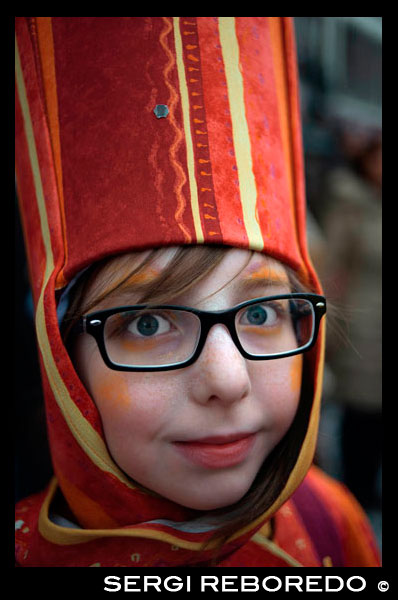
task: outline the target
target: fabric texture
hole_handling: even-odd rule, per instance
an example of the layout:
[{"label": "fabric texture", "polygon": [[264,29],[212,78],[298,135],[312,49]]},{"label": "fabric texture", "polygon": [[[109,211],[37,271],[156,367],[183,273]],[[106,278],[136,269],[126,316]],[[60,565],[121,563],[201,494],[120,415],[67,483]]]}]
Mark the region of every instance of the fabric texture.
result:
[{"label": "fabric texture", "polygon": [[[192,523],[194,512],[136,486],[117,466],[108,451],[98,410],[77,375],[60,336],[56,298],[81,271],[98,260],[132,250],[178,245],[217,244],[261,251],[291,267],[311,286],[321,292],[306,246],[304,177],[293,22],[290,17],[16,17],[16,177],[35,308],[35,319],[46,408],[48,432],[55,477],[45,492],[21,502],[17,509],[17,562],[29,566],[132,566],[171,566],[206,561],[210,555],[198,551],[214,532],[214,524]],[[313,556],[301,559],[282,525],[275,541],[292,559],[271,552],[260,533],[274,515],[277,525],[289,500],[311,466],[316,442],[323,368],[324,322],[317,343],[305,358],[312,383],[312,407],[306,436],[286,486],[267,512],[235,535],[223,549],[221,566],[246,566],[319,560]],[[78,528],[57,526],[47,517],[58,497],[62,496],[79,524]],[[167,104],[168,115],[159,119],[155,107]],[[338,489],[343,502],[350,503]]]},{"label": "fabric texture", "polygon": [[[302,485],[305,489],[305,493],[299,488],[272,517],[273,532],[271,536],[267,523],[244,541],[230,547],[228,554],[219,561],[217,567],[380,567],[379,554],[366,516],[357,502],[343,485],[333,480],[315,467],[311,467]],[[17,566],[54,566],[54,560],[58,566],[115,567],[148,567],[199,566],[194,554],[165,537],[163,543],[138,536],[133,538],[110,531],[98,543],[93,531],[92,540],[80,544],[77,561],[75,543],[79,543],[79,530],[52,523],[48,517],[48,492],[44,491],[19,503],[16,515]],[[51,537],[56,543],[51,543],[39,533],[38,524],[40,510],[43,516],[42,521],[51,531]],[[56,486],[50,484],[50,498]],[[317,514],[315,518],[309,517],[314,508]],[[201,553],[202,564],[206,564],[206,557]],[[29,552],[32,547],[36,549],[36,553]]]}]

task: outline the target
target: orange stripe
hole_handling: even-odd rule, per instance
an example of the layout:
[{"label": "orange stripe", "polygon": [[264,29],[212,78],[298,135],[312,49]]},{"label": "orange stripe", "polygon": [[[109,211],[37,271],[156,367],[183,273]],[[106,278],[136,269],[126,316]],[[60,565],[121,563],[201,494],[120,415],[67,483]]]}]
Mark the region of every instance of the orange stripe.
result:
[{"label": "orange stripe", "polygon": [[275,82],[277,91],[281,129],[283,147],[287,169],[288,185],[293,217],[295,221],[294,225],[297,247],[300,248],[298,237],[295,200],[294,169],[292,151],[291,126],[290,119],[290,110],[288,94],[287,79],[282,25],[280,17],[268,17],[274,68]]},{"label": "orange stripe", "polygon": [[70,508],[80,524],[87,529],[113,529],[117,527],[118,523],[106,513],[99,503],[95,501],[91,498],[75,485],[67,479],[65,475],[57,468],[57,477],[64,496],[67,500]]},{"label": "orange stripe", "polygon": [[[170,150],[170,159],[176,174],[176,182],[174,188],[178,203],[175,213],[176,222],[183,233],[187,244],[192,243],[192,237],[190,232],[183,222],[183,215],[186,209],[187,202],[183,193],[183,188],[187,180],[185,171],[177,158],[177,152],[184,139],[184,135],[183,131],[179,126],[175,118],[175,108],[178,103],[179,98],[176,90],[169,79],[169,72],[176,67],[176,60],[174,54],[167,44],[168,35],[175,25],[168,17],[162,17],[164,23],[164,27],[160,35],[159,41],[168,59],[168,61],[164,69],[164,80],[170,94],[168,105],[169,107],[169,119],[175,130],[175,138]],[[177,17],[172,18],[177,20]]]},{"label": "orange stripe", "polygon": [[[37,32],[37,36],[40,54],[47,113],[49,125],[55,168],[60,205],[62,226],[65,252],[65,265],[67,261],[67,244],[66,227],[64,205],[61,149],[60,140],[58,112],[58,103],[56,81],[53,37],[51,17],[36,17]],[[56,284],[56,289],[63,287],[67,282],[64,277],[62,268],[57,277]]]}]

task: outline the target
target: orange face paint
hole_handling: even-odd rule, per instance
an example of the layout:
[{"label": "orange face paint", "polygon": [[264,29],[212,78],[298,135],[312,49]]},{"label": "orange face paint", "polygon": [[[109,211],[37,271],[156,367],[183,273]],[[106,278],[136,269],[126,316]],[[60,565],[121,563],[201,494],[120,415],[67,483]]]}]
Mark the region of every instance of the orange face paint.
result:
[{"label": "orange face paint", "polygon": [[294,356],[291,358],[290,373],[290,380],[291,388],[293,392],[299,392],[301,388],[302,376],[302,368],[303,356],[300,354]]},{"label": "orange face paint", "polygon": [[287,275],[284,271],[268,265],[263,266],[259,268],[257,265],[253,265],[253,270],[250,270],[248,275],[243,279],[253,281],[262,280],[267,281],[268,279],[270,283],[290,283]]},{"label": "orange face paint", "polygon": [[107,373],[97,385],[96,392],[97,397],[101,398],[101,403],[108,403],[116,408],[127,409],[131,403],[131,398],[126,384],[120,374]]},{"label": "orange face paint", "polygon": [[269,327],[254,326],[244,325],[244,327],[242,330],[242,334],[252,335],[256,337],[260,335],[261,336],[266,336],[271,337],[280,334],[282,331],[282,327],[281,325]]},{"label": "orange face paint", "polygon": [[158,340],[152,337],[144,338],[146,337],[142,337],[133,340],[129,339],[124,339],[119,341],[120,346],[122,347],[124,351],[129,352],[133,352],[137,353],[139,351],[144,352],[156,348],[159,344]]}]

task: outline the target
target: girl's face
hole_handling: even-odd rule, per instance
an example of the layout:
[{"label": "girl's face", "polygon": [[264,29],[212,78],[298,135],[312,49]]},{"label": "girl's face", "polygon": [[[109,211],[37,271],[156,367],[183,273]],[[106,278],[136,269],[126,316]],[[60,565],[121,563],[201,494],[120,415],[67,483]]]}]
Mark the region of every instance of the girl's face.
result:
[{"label": "girl's face", "polygon": [[[208,510],[225,507],[239,501],[248,490],[264,460],[287,432],[294,418],[300,397],[302,355],[266,361],[249,361],[241,356],[224,325],[218,324],[211,329],[201,354],[194,364],[178,370],[146,373],[113,371],[106,367],[99,353],[95,340],[89,335],[81,335],[76,342],[75,364],[81,378],[95,402],[101,416],[108,448],[114,460],[126,474],[143,486],[177,503],[193,509]],[[230,308],[250,298],[290,292],[287,275],[280,264],[263,255],[254,253],[248,264],[249,252],[233,248],[215,269],[186,293],[170,300],[170,304],[184,305],[210,311]],[[113,296],[111,305],[109,299],[98,304],[95,309],[119,306],[117,297]],[[132,287],[130,304],[136,303],[137,298]]]}]

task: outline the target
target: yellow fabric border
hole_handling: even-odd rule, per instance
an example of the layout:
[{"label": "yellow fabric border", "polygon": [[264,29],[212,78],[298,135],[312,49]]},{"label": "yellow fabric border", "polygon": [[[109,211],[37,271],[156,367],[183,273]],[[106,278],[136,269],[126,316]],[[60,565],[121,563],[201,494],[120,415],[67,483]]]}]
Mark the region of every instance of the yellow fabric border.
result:
[{"label": "yellow fabric border", "polygon": [[257,533],[250,539],[255,543],[264,548],[269,552],[275,556],[281,558],[287,562],[289,566],[296,567],[304,567],[299,562],[288,554],[282,549],[273,542],[266,538],[261,533]]},{"label": "yellow fabric border", "polygon": [[249,247],[254,250],[261,251],[264,247],[264,242],[259,224],[256,217],[257,189],[253,169],[250,138],[248,124],[246,118],[243,79],[239,64],[239,46],[236,34],[234,17],[218,17],[219,23],[219,31],[226,78],[232,125],[233,139],[237,164],[241,202],[244,222],[249,241]]},{"label": "yellow fabric border", "polygon": [[[68,252],[65,217],[64,212],[63,183],[61,148],[59,130],[58,104],[56,78],[52,22],[52,17],[36,17],[37,38],[40,51],[41,65],[44,82],[44,90],[46,99],[49,127],[53,151],[55,171],[57,182],[61,213],[65,256],[64,263],[66,265]],[[56,289],[62,288],[67,282],[63,275],[63,269],[57,274]]]},{"label": "yellow fabric border", "polygon": [[[49,508],[57,490],[58,482],[55,476],[51,481],[47,495],[41,507],[39,518],[39,531],[44,538],[58,545],[71,545],[89,542],[95,539],[115,537],[124,537],[152,539],[178,546],[178,547],[191,550],[201,550],[203,543],[193,542],[185,540],[162,531],[151,530],[144,528],[135,527],[134,529],[125,528],[105,529],[84,529],[64,527],[53,523],[49,518]],[[209,549],[213,546],[209,545]]]},{"label": "yellow fabric border", "polygon": [[56,366],[51,350],[45,321],[44,298],[44,293],[54,269],[54,264],[50,234],[36,146],[30,112],[23,75],[17,40],[15,40],[16,80],[19,97],[24,119],[25,131],[35,188],[37,202],[40,218],[42,236],[46,254],[45,270],[42,288],[36,310],[36,327],[39,346],[51,388],[58,405],[70,429],[77,441],[96,466],[111,473],[130,488],[134,487],[112,461],[109,455],[105,444],[102,439],[81,414],[79,410],[72,400]]}]

